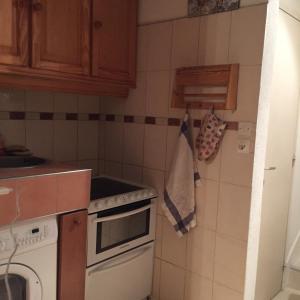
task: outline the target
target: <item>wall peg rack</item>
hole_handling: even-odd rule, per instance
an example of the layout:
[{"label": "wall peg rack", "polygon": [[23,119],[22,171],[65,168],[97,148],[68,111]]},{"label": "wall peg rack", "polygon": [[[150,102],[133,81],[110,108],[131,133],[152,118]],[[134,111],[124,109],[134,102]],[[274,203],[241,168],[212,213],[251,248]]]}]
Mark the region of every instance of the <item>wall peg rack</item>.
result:
[{"label": "wall peg rack", "polygon": [[209,109],[211,108],[217,110],[236,110],[237,106],[237,96],[239,72],[239,64],[231,64],[227,65],[201,66],[180,68],[176,70],[172,101],[172,107],[177,108],[184,108],[188,107],[194,109]]}]

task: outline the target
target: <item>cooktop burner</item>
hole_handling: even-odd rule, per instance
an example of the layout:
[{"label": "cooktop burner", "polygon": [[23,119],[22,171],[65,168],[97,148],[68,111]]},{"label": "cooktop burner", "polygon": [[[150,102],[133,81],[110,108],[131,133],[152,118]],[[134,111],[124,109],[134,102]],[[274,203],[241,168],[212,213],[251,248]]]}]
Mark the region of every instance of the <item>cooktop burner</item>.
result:
[{"label": "cooktop burner", "polygon": [[99,177],[97,178],[93,178],[91,181],[91,201],[99,199],[117,195],[136,191],[144,189],[141,187],[122,182],[123,181],[114,180],[109,178],[103,177]]}]

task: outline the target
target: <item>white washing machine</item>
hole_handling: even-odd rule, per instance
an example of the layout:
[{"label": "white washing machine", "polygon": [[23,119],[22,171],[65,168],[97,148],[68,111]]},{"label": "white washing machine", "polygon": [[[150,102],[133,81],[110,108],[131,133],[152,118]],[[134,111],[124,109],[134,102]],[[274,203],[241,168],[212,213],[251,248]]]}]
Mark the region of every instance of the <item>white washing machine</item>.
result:
[{"label": "white washing machine", "polygon": [[[56,300],[57,270],[57,243],[58,233],[56,217],[47,217],[49,218],[38,219],[34,221],[19,223],[13,227],[13,232],[16,236],[19,246],[10,266],[9,271],[9,280],[13,299],[22,300]],[[5,275],[8,259],[13,250],[13,241],[9,233],[9,227],[0,228],[0,300],[8,300],[5,284]]]}]

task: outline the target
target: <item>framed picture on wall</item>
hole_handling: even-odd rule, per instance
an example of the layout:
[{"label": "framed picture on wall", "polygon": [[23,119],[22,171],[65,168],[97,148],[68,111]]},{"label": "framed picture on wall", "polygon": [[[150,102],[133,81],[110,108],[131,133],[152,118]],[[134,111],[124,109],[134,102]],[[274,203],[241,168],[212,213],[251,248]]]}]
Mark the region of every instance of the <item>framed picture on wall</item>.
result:
[{"label": "framed picture on wall", "polygon": [[240,0],[188,0],[188,13],[190,17],[197,16],[205,15],[223,12],[226,11],[238,9],[240,5]]}]

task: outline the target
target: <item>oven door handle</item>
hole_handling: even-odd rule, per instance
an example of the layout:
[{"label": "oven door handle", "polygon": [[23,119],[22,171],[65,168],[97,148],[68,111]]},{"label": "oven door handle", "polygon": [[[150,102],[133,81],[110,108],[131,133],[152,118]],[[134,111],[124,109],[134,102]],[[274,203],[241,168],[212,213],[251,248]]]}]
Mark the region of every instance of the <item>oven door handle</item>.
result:
[{"label": "oven door handle", "polygon": [[103,222],[110,221],[127,217],[144,211],[152,207],[152,204],[150,204],[145,206],[144,206],[138,209],[124,213],[114,215],[105,217],[97,218],[96,217],[93,221],[93,223],[98,223]]},{"label": "oven door handle", "polygon": [[94,269],[88,272],[88,276],[90,276],[95,273],[101,272],[107,270],[111,270],[116,268],[127,264],[138,258],[148,251],[153,247],[148,245],[145,247],[143,247],[129,252],[119,257],[117,257],[111,261],[107,262],[105,262]]}]

